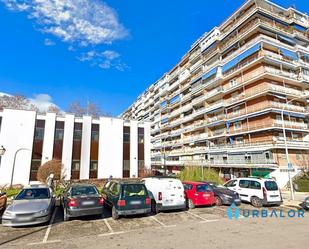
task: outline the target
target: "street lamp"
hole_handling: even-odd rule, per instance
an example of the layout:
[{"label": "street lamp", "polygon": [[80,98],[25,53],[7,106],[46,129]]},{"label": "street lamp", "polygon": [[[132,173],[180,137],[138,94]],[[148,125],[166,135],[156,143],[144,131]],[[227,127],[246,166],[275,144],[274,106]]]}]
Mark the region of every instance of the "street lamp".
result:
[{"label": "street lamp", "polygon": [[17,153],[23,150],[32,151],[29,149],[25,148],[21,148],[17,150],[14,155],[13,166],[12,171],[10,184],[10,188],[12,188],[13,182],[14,173],[15,169],[15,165]]},{"label": "street lamp", "polygon": [[1,144],[0,151],[0,156],[3,156],[5,154],[6,150]]},{"label": "street lamp", "polygon": [[291,199],[294,200],[294,193],[293,184],[290,171],[292,169],[292,165],[289,159],[289,156],[287,142],[285,125],[284,116],[284,111],[286,106],[293,101],[299,99],[305,99],[309,98],[309,96],[305,95],[303,96],[297,97],[290,100],[286,102],[284,107],[282,108],[281,113],[282,126],[284,139],[285,150],[287,162],[288,168],[288,175],[290,187]]}]

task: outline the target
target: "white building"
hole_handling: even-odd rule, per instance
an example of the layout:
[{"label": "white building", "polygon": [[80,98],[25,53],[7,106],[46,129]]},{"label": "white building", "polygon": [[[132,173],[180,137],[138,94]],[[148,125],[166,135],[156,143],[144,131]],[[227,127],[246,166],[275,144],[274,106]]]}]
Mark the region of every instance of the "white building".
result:
[{"label": "white building", "polygon": [[107,178],[110,176],[117,178],[128,177],[137,177],[144,168],[150,168],[150,126],[148,122],[128,121],[117,118],[103,117],[97,118],[93,118],[89,116],[77,117],[71,114],[67,114],[59,116],[54,113],[48,113],[44,116],[32,111],[5,109],[0,112],[0,146],[4,147],[6,151],[0,159],[0,185],[10,184],[12,178],[13,184],[27,184],[31,181],[35,181],[39,166],[52,159],[58,159],[62,161],[63,167],[63,174],[67,180],[74,179]]}]

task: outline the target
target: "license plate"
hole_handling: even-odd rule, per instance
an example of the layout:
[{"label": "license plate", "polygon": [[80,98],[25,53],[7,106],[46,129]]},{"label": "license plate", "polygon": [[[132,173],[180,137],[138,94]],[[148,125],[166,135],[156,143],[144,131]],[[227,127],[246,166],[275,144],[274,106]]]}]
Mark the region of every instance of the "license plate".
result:
[{"label": "license plate", "polygon": [[32,217],[17,217],[17,220],[20,221],[24,222],[25,221],[31,221],[32,219]]},{"label": "license plate", "polygon": [[141,203],[141,201],[131,201],[130,204],[133,205],[140,205]]},{"label": "license plate", "polygon": [[278,195],[270,195],[270,197],[278,197]]},{"label": "license plate", "polygon": [[82,205],[93,205],[94,203],[94,201],[86,201],[82,202]]}]

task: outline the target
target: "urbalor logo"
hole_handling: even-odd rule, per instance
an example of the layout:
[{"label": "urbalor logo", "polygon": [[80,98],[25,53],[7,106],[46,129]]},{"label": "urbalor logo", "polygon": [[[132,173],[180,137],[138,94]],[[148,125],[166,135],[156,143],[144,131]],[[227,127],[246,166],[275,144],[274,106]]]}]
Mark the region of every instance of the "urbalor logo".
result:
[{"label": "urbalor logo", "polygon": [[229,219],[233,219],[233,217],[236,219],[238,219],[240,215],[240,209],[238,208],[234,202],[233,202],[231,206],[227,208],[227,214]]}]

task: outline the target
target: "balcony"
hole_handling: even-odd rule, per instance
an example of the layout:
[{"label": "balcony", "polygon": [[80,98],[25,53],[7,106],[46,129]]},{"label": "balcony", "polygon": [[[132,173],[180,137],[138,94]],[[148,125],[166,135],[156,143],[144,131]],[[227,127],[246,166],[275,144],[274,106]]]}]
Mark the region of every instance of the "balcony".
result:
[{"label": "balcony", "polygon": [[212,97],[216,96],[216,95],[224,92],[224,91],[223,87],[219,86],[221,87],[218,87],[210,91],[206,94],[206,99],[210,99]]},{"label": "balcony", "polygon": [[227,117],[226,116],[225,114],[221,114],[213,117],[211,117],[207,119],[207,123],[208,125],[215,122],[223,120]]}]

